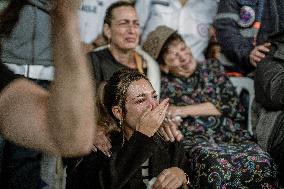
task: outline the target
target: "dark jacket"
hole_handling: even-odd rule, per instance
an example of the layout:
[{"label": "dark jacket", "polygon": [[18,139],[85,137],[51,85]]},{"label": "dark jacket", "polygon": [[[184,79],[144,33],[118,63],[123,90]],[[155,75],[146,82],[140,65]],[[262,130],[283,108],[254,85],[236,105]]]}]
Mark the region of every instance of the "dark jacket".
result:
[{"label": "dark jacket", "polygon": [[257,102],[258,102],[263,106],[268,109],[275,110],[284,110],[284,32],[281,33],[270,38],[269,40],[272,44],[270,51],[267,55],[258,65],[256,70],[255,83],[255,91],[256,95],[255,97]]},{"label": "dark jacket", "polygon": [[267,148],[266,148],[273,158],[278,166],[279,175],[281,179],[279,179],[282,185],[284,184],[284,116],[284,32],[283,32],[268,39],[272,44],[270,51],[266,57],[258,65],[256,70],[255,81],[255,98],[257,103],[259,103],[259,107],[257,112],[258,122],[256,129],[256,136],[258,140],[263,140]]},{"label": "dark jacket", "polygon": [[[155,177],[164,169],[172,167],[177,167],[184,168],[184,159],[183,148],[181,144],[177,142],[171,143],[164,142],[156,135],[150,138],[138,132],[134,132],[132,137],[122,145],[122,137],[120,133],[114,133],[111,135],[112,147],[112,156],[109,158],[103,155],[101,152],[93,153],[79,160],[67,160],[67,189],[76,189],[80,188],[89,189],[94,188],[98,189],[103,188],[110,188],[115,189],[126,188],[145,189],[147,185],[143,184],[141,166],[149,157],[149,173],[150,177]],[[77,161],[79,164],[76,165]]]},{"label": "dark jacket", "polygon": [[123,68],[125,68],[127,67],[120,63],[116,60],[108,49],[104,49],[102,50],[101,50],[89,53],[95,76],[95,77],[97,84],[101,83],[102,81],[106,81],[110,79],[110,78],[113,74],[116,71]]},{"label": "dark jacket", "polygon": [[[245,6],[250,7],[250,10],[255,13],[256,17],[259,13],[258,8],[259,0],[221,0],[219,4],[218,12],[214,23],[214,27],[216,28],[218,40],[221,46],[222,52],[231,62],[235,63],[235,71],[242,71],[246,73],[251,71],[255,68],[249,63],[249,55],[253,48],[253,41],[254,31],[252,27],[253,23],[247,26],[241,26],[240,21],[240,10]],[[272,35],[281,31],[284,31],[284,1],[280,0],[268,0],[270,1],[265,1],[264,10],[262,14],[262,20],[261,28],[259,32],[257,40],[257,44],[263,44],[267,39],[269,35]]]}]

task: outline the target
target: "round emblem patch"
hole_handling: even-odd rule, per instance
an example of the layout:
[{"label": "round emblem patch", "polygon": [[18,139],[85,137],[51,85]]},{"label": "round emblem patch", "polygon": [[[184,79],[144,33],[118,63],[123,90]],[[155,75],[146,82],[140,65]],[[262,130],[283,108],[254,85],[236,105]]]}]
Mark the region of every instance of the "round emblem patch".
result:
[{"label": "round emblem patch", "polygon": [[244,27],[248,27],[252,25],[254,23],[255,19],[255,13],[254,9],[250,8],[252,7],[247,6],[243,6],[240,11],[240,18],[238,22],[239,26]]},{"label": "round emblem patch", "polygon": [[197,25],[197,30],[200,36],[204,38],[207,38],[209,34],[208,35],[209,30],[208,32],[209,28],[209,25],[205,23],[201,23]]}]

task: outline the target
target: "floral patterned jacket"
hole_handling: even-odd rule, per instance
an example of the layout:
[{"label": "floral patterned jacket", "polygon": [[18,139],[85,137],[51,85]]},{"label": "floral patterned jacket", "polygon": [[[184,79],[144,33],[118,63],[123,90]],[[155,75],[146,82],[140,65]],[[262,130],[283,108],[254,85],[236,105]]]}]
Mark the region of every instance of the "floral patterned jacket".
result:
[{"label": "floral patterned jacket", "polygon": [[182,126],[183,124],[182,131],[185,137],[186,148],[190,147],[198,141],[209,141],[213,143],[232,142],[240,142],[251,138],[246,130],[246,127],[244,113],[244,109],[240,102],[234,87],[227,76],[226,76],[223,68],[217,60],[212,59],[199,63],[193,75],[187,78],[177,77],[170,74],[162,74],[161,93],[161,98],[170,98],[170,103],[177,106],[181,106],[197,104],[206,102],[210,102],[221,112],[222,116],[189,116],[183,119]]}]

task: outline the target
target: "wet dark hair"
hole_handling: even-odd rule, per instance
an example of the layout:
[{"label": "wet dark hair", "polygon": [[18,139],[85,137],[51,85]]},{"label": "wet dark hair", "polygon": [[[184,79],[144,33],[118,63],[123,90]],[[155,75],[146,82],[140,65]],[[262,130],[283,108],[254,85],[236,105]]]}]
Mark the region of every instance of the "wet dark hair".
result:
[{"label": "wet dark hair", "polygon": [[134,2],[122,1],[118,1],[114,3],[113,3],[107,8],[104,20],[104,24],[108,24],[110,27],[111,23],[111,22],[113,18],[113,17],[112,13],[114,9],[121,7],[129,7],[127,6],[134,8],[135,10],[135,4]]},{"label": "wet dark hair", "polygon": [[132,82],[137,81],[141,79],[145,79],[145,80],[149,81],[147,77],[136,70],[126,68],[118,70],[114,73],[107,83],[104,88],[104,94],[103,103],[106,110],[108,114],[112,116],[116,121],[117,119],[113,114],[111,109],[115,106],[119,106],[126,115],[125,103],[126,101],[127,92],[129,87]]},{"label": "wet dark hair", "polygon": [[169,47],[173,42],[178,41],[184,42],[184,40],[181,36],[181,35],[176,32],[174,32],[174,33],[170,35],[163,45],[158,56],[157,61],[160,65],[165,64],[164,59],[165,54],[168,52]]}]

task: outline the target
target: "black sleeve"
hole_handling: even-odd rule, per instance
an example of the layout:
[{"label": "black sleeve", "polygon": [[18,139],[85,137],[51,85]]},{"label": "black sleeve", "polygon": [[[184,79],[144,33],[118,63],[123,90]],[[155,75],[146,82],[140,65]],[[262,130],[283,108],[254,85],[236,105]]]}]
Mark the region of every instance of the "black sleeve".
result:
[{"label": "black sleeve", "polygon": [[116,188],[122,188],[127,184],[130,179],[145,161],[151,156],[153,152],[157,147],[157,145],[152,138],[148,137],[145,135],[139,132],[134,132],[134,133],[127,143],[125,143],[123,147],[118,152],[118,153],[113,154],[112,157],[110,164],[111,184],[111,188],[115,189]]},{"label": "black sleeve", "polygon": [[282,54],[284,47],[284,45],[276,44],[274,43],[268,54],[258,65],[256,69],[255,80],[255,100],[268,109],[277,110],[284,110],[284,57]]},{"label": "black sleeve", "polygon": [[175,154],[173,158],[177,160],[177,167],[181,168],[185,173],[189,174],[189,162],[187,162],[187,160],[186,155],[184,150],[184,146],[182,142],[177,142],[176,140],[173,144],[175,145],[176,152],[173,154]]},{"label": "black sleeve", "polygon": [[0,92],[10,83],[15,79],[19,77],[17,76],[4,65],[1,62],[0,65]]},{"label": "black sleeve", "polygon": [[135,131],[131,138],[122,146],[121,147],[121,142],[119,142],[114,138],[111,139],[112,143],[112,156],[109,158],[105,156],[100,152],[93,153],[83,158],[74,160],[70,159],[66,161],[67,163],[67,189],[83,188],[87,189],[90,188],[109,188],[113,189],[122,188],[126,185],[133,175],[140,167],[142,163],[143,163],[149,158],[153,151],[157,146],[153,140],[145,135]]}]

